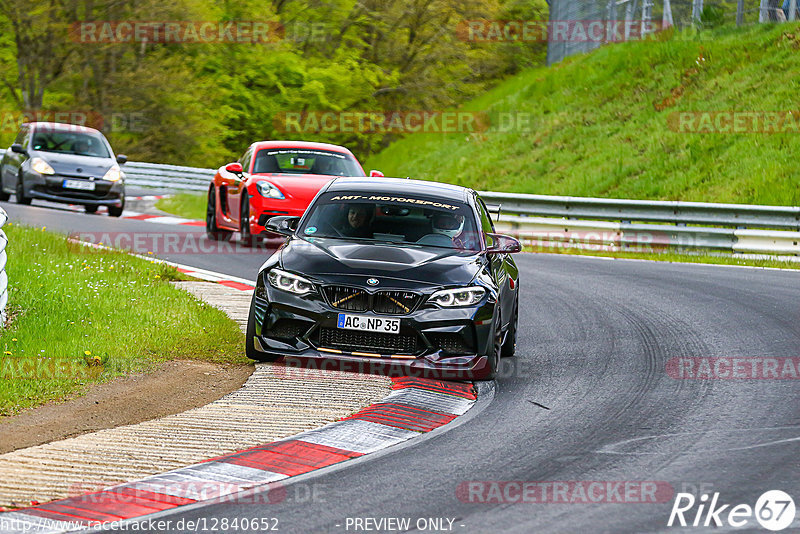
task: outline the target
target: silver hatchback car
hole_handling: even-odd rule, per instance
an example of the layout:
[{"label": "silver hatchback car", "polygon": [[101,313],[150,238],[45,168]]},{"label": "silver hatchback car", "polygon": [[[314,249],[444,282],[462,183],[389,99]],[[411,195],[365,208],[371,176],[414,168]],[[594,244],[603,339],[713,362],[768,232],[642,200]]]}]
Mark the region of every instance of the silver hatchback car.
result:
[{"label": "silver hatchback car", "polygon": [[83,205],[88,213],[95,213],[100,206],[107,206],[110,216],[118,217],[122,214],[125,203],[124,174],[119,167],[128,160],[123,154],[115,156],[108,141],[100,131],[84,126],[44,122],[33,122],[23,124],[14,143],[5,152],[0,163],[0,200],[8,200],[13,193],[18,204],[30,204],[33,198],[54,202]]}]

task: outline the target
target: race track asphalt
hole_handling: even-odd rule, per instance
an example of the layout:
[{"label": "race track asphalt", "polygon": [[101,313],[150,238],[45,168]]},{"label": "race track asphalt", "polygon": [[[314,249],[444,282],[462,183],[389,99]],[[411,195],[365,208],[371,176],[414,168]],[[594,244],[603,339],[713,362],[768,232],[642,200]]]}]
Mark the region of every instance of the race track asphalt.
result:
[{"label": "race track asphalt", "polygon": [[[287,484],[287,499],[271,504],[226,502],[161,514],[159,518],[173,522],[169,531],[186,531],[186,520],[203,521],[209,527],[225,518],[277,518],[280,532],[393,532],[388,523],[365,523],[365,519],[409,518],[411,531],[432,531],[428,518],[440,519],[455,532],[628,532],[703,531],[709,528],[669,529],[667,525],[676,492],[719,494],[719,504],[753,504],[764,491],[778,489],[788,492],[800,506],[800,379],[677,379],[666,371],[671,358],[776,358],[800,356],[800,273],[781,271],[546,255],[521,254],[516,258],[521,270],[521,309],[518,357],[506,361],[492,400],[452,429],[379,454],[318,471]],[[631,488],[644,481],[657,484],[656,502],[634,502],[650,495],[632,492],[625,502],[562,502],[515,502],[514,486],[489,483],[528,482],[540,490],[566,481],[574,500],[576,484],[628,482]],[[89,231],[97,217],[3,204],[14,220],[70,231]],[[251,254],[218,256],[189,255],[174,260],[251,279],[264,258]],[[103,219],[104,226],[115,231],[158,231],[154,223]],[[752,516],[743,531],[760,531]],[[502,487],[510,488],[508,496],[491,493]],[[697,505],[685,517],[693,521]]]}]

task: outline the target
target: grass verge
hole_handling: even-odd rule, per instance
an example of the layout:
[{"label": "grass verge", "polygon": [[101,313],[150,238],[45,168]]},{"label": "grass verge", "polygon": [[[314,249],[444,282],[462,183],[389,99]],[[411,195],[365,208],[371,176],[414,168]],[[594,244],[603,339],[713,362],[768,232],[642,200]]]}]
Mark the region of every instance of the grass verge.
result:
[{"label": "grass verge", "polygon": [[[698,32],[661,32],[653,39],[604,46],[589,54],[574,56],[553,66],[527,70],[463,106],[464,111],[486,111],[493,122],[487,132],[449,134],[416,132],[368,158],[363,167],[382,170],[388,176],[412,177],[448,182],[484,190],[613,198],[652,199],[787,205],[800,205],[800,191],[797,180],[797,156],[800,151],[800,117],[797,113],[797,73],[800,69],[800,23],[754,25],[742,28],[726,27]],[[716,112],[743,112],[727,133],[712,133],[717,126],[699,128],[701,117],[727,117]],[[774,124],[746,116],[750,112],[780,112],[785,119]],[[685,112],[697,131],[680,124]],[[796,113],[790,121],[787,112]]]},{"label": "grass verge", "polygon": [[155,205],[156,208],[165,212],[181,217],[198,220],[204,220],[206,215],[206,195],[194,193],[180,193],[158,200]]},{"label": "grass verge", "polygon": [[94,249],[68,242],[65,236],[23,226],[7,225],[4,229],[8,235],[9,323],[0,333],[3,354],[0,366],[0,418],[30,407],[78,393],[88,384],[105,381],[124,374],[144,371],[158,363],[174,359],[198,359],[217,363],[244,364],[249,362],[243,354],[243,336],[238,326],[221,311],[205,304],[168,282],[186,278],[172,267],[132,256],[123,252]]}]

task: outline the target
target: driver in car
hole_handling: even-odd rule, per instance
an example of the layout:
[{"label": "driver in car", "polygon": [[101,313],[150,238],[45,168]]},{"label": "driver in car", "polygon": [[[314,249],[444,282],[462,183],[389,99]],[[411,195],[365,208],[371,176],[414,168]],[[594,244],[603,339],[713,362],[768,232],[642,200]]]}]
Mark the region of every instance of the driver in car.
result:
[{"label": "driver in car", "polygon": [[72,150],[75,154],[82,155],[89,155],[90,145],[86,140],[82,139],[77,139],[73,144]]},{"label": "driver in car", "polygon": [[348,208],[346,220],[341,232],[348,237],[367,238],[373,237],[373,233],[371,229],[372,209],[372,205],[360,204],[350,204]]},{"label": "driver in car", "polygon": [[443,212],[437,212],[431,217],[432,232],[437,235],[446,237],[451,241],[454,248],[472,250],[476,250],[476,242],[468,236],[462,234],[465,224],[465,219],[463,215]]}]

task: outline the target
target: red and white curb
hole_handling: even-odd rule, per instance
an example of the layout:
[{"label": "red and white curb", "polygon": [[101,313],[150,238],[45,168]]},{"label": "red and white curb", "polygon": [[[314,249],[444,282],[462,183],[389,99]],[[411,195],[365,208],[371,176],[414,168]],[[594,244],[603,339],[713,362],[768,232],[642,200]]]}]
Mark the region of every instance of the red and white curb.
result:
[{"label": "red and white curb", "polygon": [[213,282],[235,289],[246,291],[254,291],[257,282],[220,273],[162,260],[156,260],[157,262],[167,264],[173,266],[181,273],[203,280]]},{"label": "red and white curb", "polygon": [[[130,210],[124,210],[119,219],[123,219],[143,221],[161,224],[205,227],[205,221],[190,219],[174,216],[149,214]],[[129,197],[128,201],[156,201],[171,195],[147,195],[149,196]],[[69,210],[77,212],[84,212],[84,206],[73,204],[69,204],[65,207]]]},{"label": "red and white curb", "polygon": [[470,383],[448,382],[409,377],[393,378],[393,392],[381,401],[339,421],[274,442],[214,458],[204,462],[103,490],[1,514],[0,521],[5,533],[61,533],[100,527],[128,520],[143,519],[150,515],[179,507],[208,501],[233,500],[232,495],[280,481],[375,452],[422,435],[447,424],[468,411],[477,401],[476,388]]},{"label": "red and white curb", "polygon": [[143,195],[145,196],[127,197],[128,200],[137,201],[155,201],[172,196],[173,195]]},{"label": "red and white curb", "polygon": [[188,219],[174,216],[165,216],[129,211],[124,211],[120,218],[122,219],[142,221],[161,224],[205,227],[205,221]]}]

